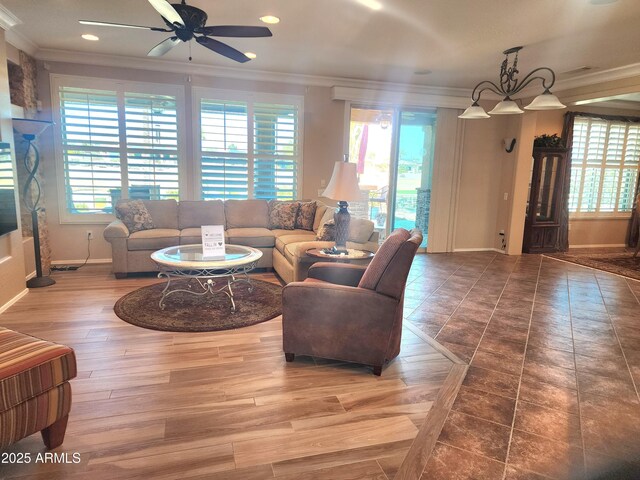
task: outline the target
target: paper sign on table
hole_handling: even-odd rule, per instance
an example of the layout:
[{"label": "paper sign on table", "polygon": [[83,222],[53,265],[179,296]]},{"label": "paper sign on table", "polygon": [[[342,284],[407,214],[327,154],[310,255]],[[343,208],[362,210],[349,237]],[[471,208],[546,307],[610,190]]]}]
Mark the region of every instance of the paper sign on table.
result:
[{"label": "paper sign on table", "polygon": [[210,225],[201,227],[202,239],[203,258],[208,259],[224,259],[225,255],[224,225]]}]

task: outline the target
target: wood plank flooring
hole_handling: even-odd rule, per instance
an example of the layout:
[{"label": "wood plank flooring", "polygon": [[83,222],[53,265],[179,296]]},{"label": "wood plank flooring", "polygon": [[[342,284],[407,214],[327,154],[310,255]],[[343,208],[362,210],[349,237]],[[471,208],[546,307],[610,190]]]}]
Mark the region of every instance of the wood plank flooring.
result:
[{"label": "wood plank flooring", "polygon": [[[120,321],[112,311],[115,301],[129,291],[158,281],[154,276],[115,280],[106,266],[88,266],[76,272],[55,273],[56,286],[34,290],[0,317],[0,325],[69,345],[76,350],[79,374],[72,384],[74,398],[65,443],[56,452],[80,452],[80,464],[55,463],[19,465],[0,464],[0,479],[218,479],[223,480],[304,479],[392,479],[401,467],[454,364],[417,331],[405,328],[401,355],[377,378],[368,367],[303,357],[287,365],[281,350],[281,319],[237,330],[205,333],[173,333],[145,330]],[[6,451],[36,453],[45,451],[39,435],[32,435]],[[277,282],[273,274],[257,274],[257,278]]]}]

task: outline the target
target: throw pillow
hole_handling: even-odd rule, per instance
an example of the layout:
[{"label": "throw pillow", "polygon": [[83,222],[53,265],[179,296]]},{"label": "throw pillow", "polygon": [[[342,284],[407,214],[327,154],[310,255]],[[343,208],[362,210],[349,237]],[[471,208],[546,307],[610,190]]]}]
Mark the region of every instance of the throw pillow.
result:
[{"label": "throw pillow", "polygon": [[295,229],[296,219],[299,207],[299,202],[272,202],[270,205],[269,219],[270,229],[280,229],[291,230]]},{"label": "throw pillow", "polygon": [[127,227],[130,233],[134,233],[138,231],[146,230],[155,228],[152,218],[145,205],[142,200],[120,201],[116,206],[116,215]]},{"label": "throw pillow", "polygon": [[336,235],[336,229],[334,220],[330,220],[326,223],[322,224],[319,228],[317,233],[316,240],[323,241],[335,241]]},{"label": "throw pillow", "polygon": [[295,224],[295,228],[300,229],[309,230],[313,230],[314,221],[317,205],[315,201],[309,202],[300,202]]}]

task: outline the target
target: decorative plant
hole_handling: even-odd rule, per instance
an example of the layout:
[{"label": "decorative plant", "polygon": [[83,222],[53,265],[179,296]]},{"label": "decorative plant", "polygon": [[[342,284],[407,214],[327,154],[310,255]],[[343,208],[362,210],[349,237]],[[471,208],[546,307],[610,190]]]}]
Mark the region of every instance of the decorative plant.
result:
[{"label": "decorative plant", "polygon": [[534,142],[534,147],[550,148],[565,147],[564,140],[556,134],[549,135],[544,134],[535,137]]}]

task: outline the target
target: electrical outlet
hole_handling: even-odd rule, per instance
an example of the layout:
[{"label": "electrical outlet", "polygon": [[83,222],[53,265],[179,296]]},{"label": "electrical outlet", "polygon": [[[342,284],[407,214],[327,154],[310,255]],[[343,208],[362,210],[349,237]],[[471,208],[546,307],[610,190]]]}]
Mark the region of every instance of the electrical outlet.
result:
[{"label": "electrical outlet", "polygon": [[93,238],[93,231],[89,230],[87,230],[86,233],[86,238],[90,240],[94,239]]}]

